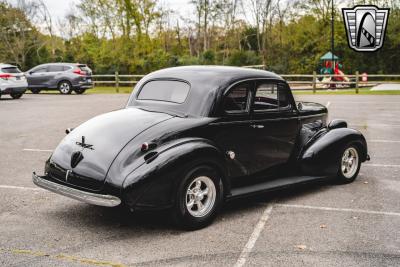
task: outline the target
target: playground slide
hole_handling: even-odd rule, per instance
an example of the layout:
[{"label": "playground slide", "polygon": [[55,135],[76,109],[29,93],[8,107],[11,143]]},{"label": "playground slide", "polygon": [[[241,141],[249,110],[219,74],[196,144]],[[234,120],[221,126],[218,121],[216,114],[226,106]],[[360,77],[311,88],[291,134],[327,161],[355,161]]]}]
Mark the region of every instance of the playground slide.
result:
[{"label": "playground slide", "polygon": [[336,71],[335,69],[335,74],[338,75],[339,75],[341,76],[336,78],[338,79],[341,79],[343,81],[348,82],[351,80],[346,76],[345,75],[341,70],[337,69]]}]

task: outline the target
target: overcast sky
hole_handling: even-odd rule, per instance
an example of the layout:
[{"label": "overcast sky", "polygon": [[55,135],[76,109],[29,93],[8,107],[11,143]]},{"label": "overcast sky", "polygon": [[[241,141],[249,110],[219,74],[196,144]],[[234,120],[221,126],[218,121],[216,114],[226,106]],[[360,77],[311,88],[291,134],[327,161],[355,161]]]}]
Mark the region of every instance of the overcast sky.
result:
[{"label": "overcast sky", "polygon": [[[72,8],[75,4],[80,2],[80,0],[42,0],[46,4],[49,11],[53,16],[53,22],[63,18],[67,14],[72,10]],[[190,11],[190,7],[189,0],[161,0],[161,3],[164,3],[172,9],[179,12],[180,14],[185,15]],[[9,2],[15,4],[18,0],[9,0]],[[85,1],[91,1],[87,0]]]}]

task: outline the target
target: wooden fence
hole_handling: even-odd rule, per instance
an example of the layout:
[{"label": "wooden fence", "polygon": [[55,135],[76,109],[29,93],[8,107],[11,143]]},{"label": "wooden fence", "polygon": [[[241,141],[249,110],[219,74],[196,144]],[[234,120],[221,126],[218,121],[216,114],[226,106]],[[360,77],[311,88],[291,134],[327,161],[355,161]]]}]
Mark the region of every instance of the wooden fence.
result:
[{"label": "wooden fence", "polygon": [[[281,77],[285,78],[294,90],[312,90],[314,93],[317,90],[324,90],[332,88],[339,89],[343,89],[354,88],[355,92],[359,93],[359,87],[369,87],[384,83],[386,84],[395,83],[400,84],[400,74],[389,75],[379,74],[369,74],[367,75],[361,74],[357,71],[355,74],[349,75],[319,75],[314,70],[313,74],[282,74]],[[116,72],[114,74],[96,75],[92,75],[95,85],[114,85],[117,93],[122,85],[132,87],[145,75],[127,75]],[[264,66],[260,65],[255,65],[253,66],[244,66],[247,68],[254,68],[263,69]],[[344,76],[346,80],[343,80]]]}]

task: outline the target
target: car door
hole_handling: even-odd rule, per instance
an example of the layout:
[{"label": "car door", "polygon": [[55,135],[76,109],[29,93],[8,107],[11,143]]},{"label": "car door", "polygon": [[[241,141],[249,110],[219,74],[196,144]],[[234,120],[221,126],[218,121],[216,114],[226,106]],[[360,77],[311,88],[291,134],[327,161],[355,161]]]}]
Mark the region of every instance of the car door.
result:
[{"label": "car door", "polygon": [[58,65],[49,65],[45,83],[47,88],[57,88],[58,84],[58,82],[62,80],[63,78],[64,70],[64,66],[62,65],[56,64]]},{"label": "car door", "polygon": [[298,113],[287,84],[283,82],[270,80],[260,80],[256,82],[254,95],[254,99],[251,105],[251,127],[254,132],[252,135],[257,148],[253,153],[253,161],[251,172],[257,176],[262,177],[275,176],[280,173],[285,169],[294,148],[299,129]]},{"label": "car door", "polygon": [[250,81],[251,82],[242,82],[235,85],[225,93],[218,111],[220,118],[211,124],[210,132],[213,136],[211,137],[223,152],[227,154],[228,158],[231,157],[231,160],[227,160],[229,175],[232,179],[249,175],[252,162],[252,152],[255,148],[255,144],[252,140],[253,129],[251,128],[250,111],[251,96],[254,88],[254,82]]},{"label": "car door", "polygon": [[43,66],[34,69],[28,72],[27,78],[29,86],[30,87],[40,87],[38,88],[46,87],[45,84],[45,83],[47,79],[47,66]]}]

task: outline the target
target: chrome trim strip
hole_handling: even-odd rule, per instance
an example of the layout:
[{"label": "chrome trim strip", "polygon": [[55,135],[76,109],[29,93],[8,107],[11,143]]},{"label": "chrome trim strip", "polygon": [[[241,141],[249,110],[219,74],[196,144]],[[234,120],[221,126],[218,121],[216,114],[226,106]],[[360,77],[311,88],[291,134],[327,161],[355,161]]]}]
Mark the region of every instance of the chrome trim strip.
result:
[{"label": "chrome trim strip", "polygon": [[261,119],[255,120],[257,119],[252,119],[239,121],[235,121],[217,122],[213,122],[209,124],[211,125],[217,126],[219,125],[240,124],[257,123],[266,122],[283,121],[297,119],[295,120],[309,119],[307,118],[319,117],[327,115],[327,113],[322,113],[318,114],[301,116],[283,117],[275,118]]},{"label": "chrome trim strip", "polygon": [[72,188],[53,182],[46,180],[39,176],[34,172],[32,176],[33,183],[39,187],[43,188],[50,191],[67,197],[87,203],[100,206],[110,207],[114,207],[120,205],[122,201],[118,197],[110,195],[104,195],[87,192]]}]

